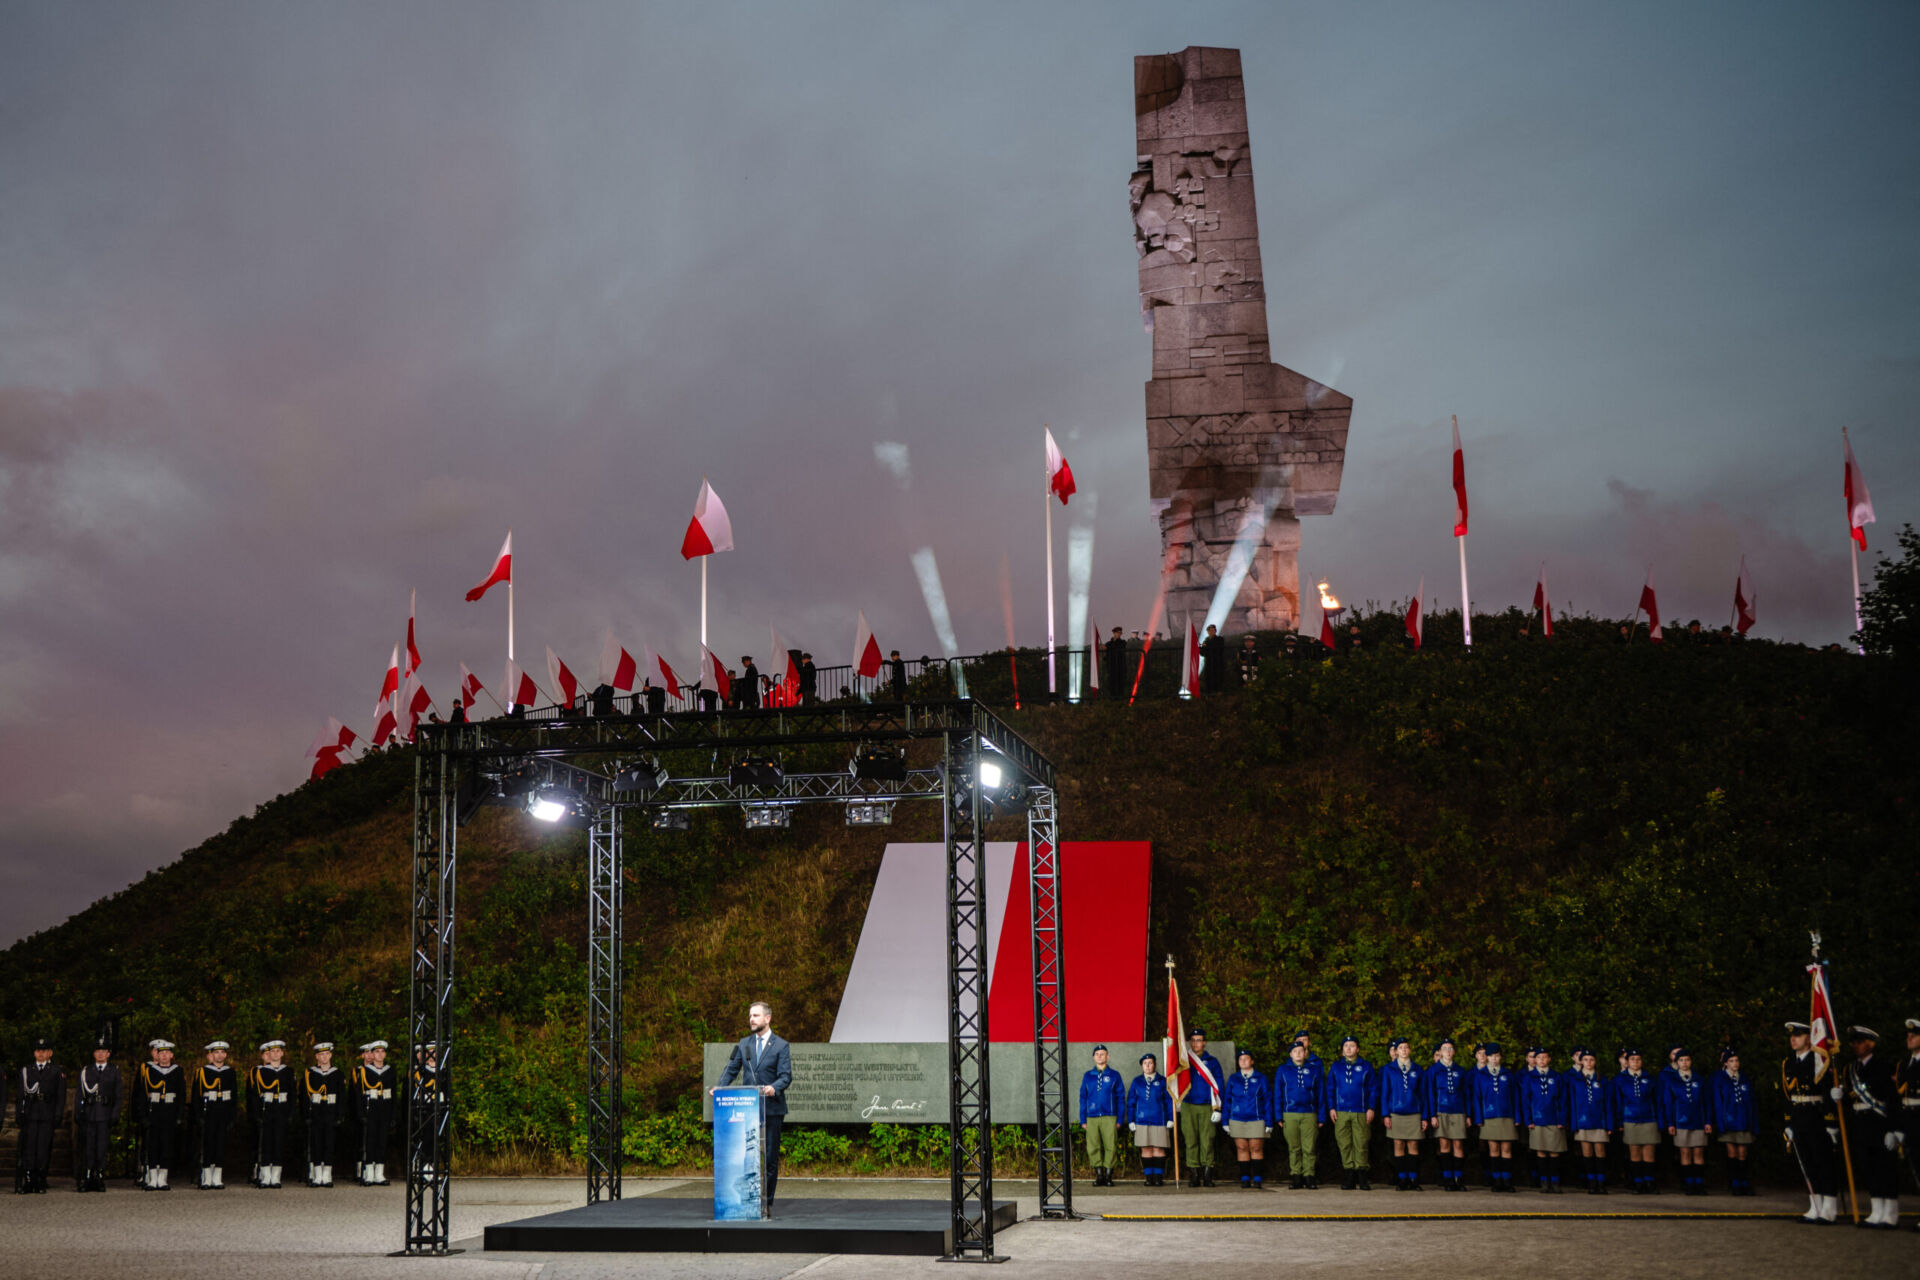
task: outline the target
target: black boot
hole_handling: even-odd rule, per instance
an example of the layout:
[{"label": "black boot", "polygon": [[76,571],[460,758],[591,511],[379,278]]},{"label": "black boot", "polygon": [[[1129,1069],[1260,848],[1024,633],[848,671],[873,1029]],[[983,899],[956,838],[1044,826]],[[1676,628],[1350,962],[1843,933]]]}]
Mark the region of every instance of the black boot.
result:
[{"label": "black boot", "polygon": [[1351,1169],[1346,1169],[1344,1175],[1341,1189],[1346,1190],[1351,1190],[1355,1189],[1357,1181],[1357,1175],[1355,1171]]},{"label": "black boot", "polygon": [[1291,1176],[1289,1185],[1291,1190],[1301,1190],[1305,1189],[1305,1178],[1299,1174]]},{"label": "black boot", "polygon": [[1210,1188],[1215,1185],[1214,1178],[1214,1174],[1211,1164],[1203,1168],[1201,1172],[1201,1185]]},{"label": "black boot", "polygon": [[1364,1192],[1371,1191],[1370,1169],[1363,1168],[1356,1171],[1357,1189]]}]

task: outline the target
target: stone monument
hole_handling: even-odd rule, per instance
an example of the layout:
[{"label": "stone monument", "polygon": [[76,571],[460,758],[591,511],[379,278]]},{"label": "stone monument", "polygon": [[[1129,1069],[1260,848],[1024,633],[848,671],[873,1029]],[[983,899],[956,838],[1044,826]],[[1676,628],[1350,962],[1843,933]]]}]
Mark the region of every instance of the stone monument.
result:
[{"label": "stone monument", "polygon": [[1299,517],[1331,513],[1338,498],[1352,399],[1271,360],[1240,57],[1236,49],[1191,47],[1179,53],[1135,58],[1138,164],[1129,184],[1144,325],[1152,336],[1153,375],[1145,390],[1151,498],[1162,532],[1169,618],[1176,632],[1188,614],[1200,626],[1222,582],[1245,569],[1222,631],[1297,627]]}]

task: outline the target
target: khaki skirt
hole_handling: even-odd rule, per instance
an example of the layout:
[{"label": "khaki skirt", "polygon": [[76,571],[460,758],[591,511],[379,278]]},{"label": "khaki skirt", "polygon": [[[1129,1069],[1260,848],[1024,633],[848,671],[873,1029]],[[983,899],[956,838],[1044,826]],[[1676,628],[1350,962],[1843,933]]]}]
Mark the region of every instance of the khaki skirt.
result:
[{"label": "khaki skirt", "polygon": [[1511,1118],[1489,1118],[1480,1125],[1480,1136],[1483,1141],[1509,1142],[1517,1139],[1518,1133],[1517,1122]]},{"label": "khaki skirt", "polygon": [[1707,1135],[1703,1129],[1695,1129],[1677,1128],[1672,1136],[1673,1145],[1678,1148],[1701,1148],[1707,1146]]},{"label": "khaki skirt", "polygon": [[1266,1126],[1260,1120],[1242,1121],[1228,1121],[1227,1128],[1228,1136],[1234,1139],[1247,1140],[1262,1140],[1266,1135]]},{"label": "khaki skirt", "polygon": [[1136,1147],[1170,1148],[1172,1144],[1172,1130],[1170,1125],[1140,1125],[1132,1131],[1131,1138]]},{"label": "khaki skirt", "polygon": [[1576,1131],[1574,1136],[1577,1141],[1590,1144],[1605,1144],[1609,1139],[1609,1131],[1602,1129],[1583,1129]]},{"label": "khaki skirt", "polygon": [[1719,1135],[1722,1143],[1737,1145],[1752,1145],[1755,1141],[1755,1133],[1742,1131],[1726,1132]]},{"label": "khaki skirt", "polygon": [[1633,1122],[1622,1125],[1624,1144],[1632,1146],[1648,1146],[1657,1145],[1660,1136],[1657,1124],[1646,1122]]},{"label": "khaki skirt", "polygon": [[1403,1141],[1416,1141],[1423,1137],[1422,1118],[1416,1114],[1390,1114],[1386,1119],[1386,1134],[1389,1139]]},{"label": "khaki skirt", "polygon": [[1534,1125],[1529,1130],[1529,1150],[1547,1154],[1562,1153],[1568,1150],[1566,1129],[1562,1126],[1556,1125]]},{"label": "khaki skirt", "polygon": [[1442,1113],[1433,1118],[1432,1135],[1440,1139],[1455,1140],[1464,1140],[1468,1136],[1466,1115],[1459,1113]]}]

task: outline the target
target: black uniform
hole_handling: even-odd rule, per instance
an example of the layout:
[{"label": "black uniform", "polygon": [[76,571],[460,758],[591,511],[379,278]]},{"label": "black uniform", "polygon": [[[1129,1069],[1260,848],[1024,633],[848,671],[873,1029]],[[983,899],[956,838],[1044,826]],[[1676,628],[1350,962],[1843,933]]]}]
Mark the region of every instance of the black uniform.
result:
[{"label": "black uniform", "polygon": [[890,692],[893,701],[904,701],[907,693],[907,679],[905,661],[894,656],[888,660]]},{"label": "black uniform", "polygon": [[192,1113],[197,1134],[196,1145],[197,1163],[201,1171],[200,1186],[204,1189],[222,1188],[224,1184],[224,1160],[228,1139],[237,1111],[237,1073],[231,1065],[214,1066],[203,1064],[192,1075]]},{"label": "black uniform", "polygon": [[45,1193],[47,1169],[50,1163],[54,1130],[64,1114],[65,1083],[63,1070],[55,1063],[30,1061],[13,1073],[12,1082],[20,1133],[16,1172],[16,1193]]},{"label": "black uniform", "polygon": [[301,1105],[305,1114],[310,1185],[331,1185],[331,1174],[339,1125],[343,1118],[343,1106],[348,1084],[347,1074],[335,1067],[321,1068],[309,1065],[300,1075]]},{"label": "black uniform", "polygon": [[391,1063],[378,1067],[363,1063],[352,1072],[353,1109],[359,1124],[359,1178],[363,1185],[383,1184],[385,1159],[395,1105],[398,1079],[396,1068]]},{"label": "black uniform", "polygon": [[[412,1073],[406,1103],[408,1109],[418,1106],[425,1106],[445,1100],[446,1076],[445,1070],[433,1059],[427,1059],[416,1064]],[[433,1170],[430,1164],[422,1170],[431,1175]]]},{"label": "black uniform", "polygon": [[255,1183],[264,1187],[280,1186],[280,1171],[285,1163],[286,1137],[294,1106],[295,1073],[290,1066],[260,1064],[251,1069],[248,1076],[248,1117],[255,1134]]},{"label": "black uniform", "polygon": [[1123,638],[1113,637],[1104,644],[1105,673],[1105,689],[1112,691],[1111,696],[1126,696],[1130,683],[1127,668],[1127,645]]},{"label": "black uniform", "polygon": [[810,704],[817,700],[817,669],[810,656],[803,656],[798,664],[799,684],[799,692],[802,702]]},{"label": "black uniform", "polygon": [[1897,1118],[1900,1109],[1894,1078],[1895,1066],[1889,1054],[1877,1051],[1868,1058],[1854,1062],[1848,1073],[1844,1105],[1848,1108],[1849,1144],[1858,1161],[1867,1195],[1874,1199],[1899,1197],[1898,1156],[1886,1146],[1886,1136],[1898,1129]]},{"label": "black uniform", "polygon": [[1226,646],[1225,638],[1216,633],[1200,640],[1199,649],[1203,664],[1203,682],[1205,691],[1209,693],[1224,692],[1227,687]]},{"label": "black uniform", "polygon": [[185,1105],[186,1082],[182,1068],[176,1063],[163,1067],[150,1061],[139,1066],[132,1102],[134,1118],[142,1140],[142,1163],[147,1189],[165,1189],[167,1173],[175,1158],[175,1145]]},{"label": "black uniform", "polygon": [[122,1079],[117,1065],[110,1061],[104,1064],[90,1064],[83,1068],[77,1080],[74,1103],[77,1144],[76,1171],[82,1191],[105,1192],[104,1181],[113,1127],[117,1124],[123,1104]]},{"label": "black uniform", "polygon": [[1834,1196],[1838,1194],[1835,1142],[1829,1131],[1838,1129],[1831,1093],[1835,1080],[1830,1061],[1824,1052],[1810,1049],[1802,1053],[1789,1053],[1781,1064],[1781,1085],[1788,1109],[1788,1134],[1813,1196]]}]

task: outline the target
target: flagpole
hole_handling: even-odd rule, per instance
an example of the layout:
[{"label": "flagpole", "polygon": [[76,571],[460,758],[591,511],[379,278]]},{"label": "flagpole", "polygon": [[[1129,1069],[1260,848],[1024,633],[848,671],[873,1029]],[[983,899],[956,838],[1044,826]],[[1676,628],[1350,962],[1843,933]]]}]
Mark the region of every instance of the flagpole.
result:
[{"label": "flagpole", "polygon": [[[1846,1107],[1844,1097],[1835,1104],[1836,1124],[1839,1130],[1843,1167],[1847,1173],[1850,1215],[1855,1224],[1859,1225],[1858,1197],[1852,1168],[1845,1116]],[[1834,1024],[1829,1033],[1834,1036],[1837,1054],[1840,1047],[1837,1012],[1834,1008],[1830,985],[1822,981],[1821,985],[1827,997],[1827,1011]],[[1820,956],[1821,935],[1816,932],[1810,934],[1812,942],[1812,957],[1817,977],[1824,979],[1826,963]],[[1837,1082],[1841,1079],[1844,1064],[1834,1062],[1834,1077]]]},{"label": "flagpole", "polygon": [[704,649],[708,643],[707,616],[708,582],[707,567],[709,556],[703,554],[700,558],[701,570],[701,643]]},{"label": "flagpole", "polygon": [[1463,634],[1465,647],[1471,649],[1471,623],[1468,586],[1468,574],[1465,550],[1465,534],[1456,537],[1459,551],[1462,598],[1463,604]]},{"label": "flagpole", "polygon": [[[1854,536],[1850,525],[1849,540],[1852,568],[1853,602],[1856,635],[1863,630],[1863,622],[1861,612],[1861,591],[1858,564],[1858,541]],[[1864,644],[1863,640],[1856,645],[1858,654],[1864,655]]]},{"label": "flagpole", "polygon": [[[510,561],[508,576],[509,600],[509,619],[508,652],[509,662],[515,661],[514,627],[514,594],[513,567]],[[510,547],[512,531],[510,527],[507,540]]]},{"label": "flagpole", "polygon": [[1051,529],[1051,507],[1053,498],[1052,491],[1043,489],[1043,502],[1045,509],[1046,554],[1047,630],[1048,651],[1047,666],[1050,698],[1056,695],[1055,646],[1055,612],[1053,562],[1053,547]]},{"label": "flagpole", "polygon": [[[1170,1151],[1173,1161],[1176,1188],[1181,1184],[1180,1165],[1180,1144],[1178,1130],[1178,1100],[1173,1098],[1175,1077],[1171,1065],[1171,1058],[1181,1050],[1181,1045],[1169,1045],[1163,1040],[1163,1056],[1169,1060],[1161,1064],[1163,1078],[1167,1081],[1167,1086],[1170,1098]],[[1173,981],[1174,960],[1169,952],[1165,964],[1168,977],[1170,1001],[1174,990]]]}]

